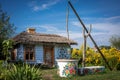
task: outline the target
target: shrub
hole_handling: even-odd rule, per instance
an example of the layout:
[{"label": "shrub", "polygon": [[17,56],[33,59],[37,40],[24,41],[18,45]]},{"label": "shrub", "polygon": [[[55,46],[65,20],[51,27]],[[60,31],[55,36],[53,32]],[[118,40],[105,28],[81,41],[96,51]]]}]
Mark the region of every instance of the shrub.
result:
[{"label": "shrub", "polygon": [[120,62],[119,62],[116,67],[117,70],[120,70]]},{"label": "shrub", "polygon": [[5,69],[7,70],[2,74],[4,74],[3,77],[3,79],[8,80],[42,80],[41,73],[40,74],[39,69],[35,68],[34,66],[30,67],[30,65],[25,64],[22,66],[20,66],[12,64],[10,67],[9,65],[9,69]]},{"label": "shrub", "polygon": [[3,61],[1,59],[0,61],[0,80],[1,80],[2,76],[3,69],[2,68]]},{"label": "shrub", "polygon": [[[112,69],[116,70],[120,70],[120,50],[119,50],[115,48],[110,47],[112,48],[108,49],[102,48],[101,51],[105,57],[109,64]],[[93,49],[91,48],[89,48],[88,50],[87,48],[85,62],[86,66],[102,66],[100,65],[105,66],[106,66],[106,64],[101,55]],[[81,57],[82,57],[82,49],[78,50],[79,49],[73,49],[72,53],[72,57],[74,58],[78,58],[77,59]]]},{"label": "shrub", "polygon": [[82,50],[77,49],[73,48],[75,49],[72,49],[72,53],[71,57],[75,59],[78,59],[82,57]]}]

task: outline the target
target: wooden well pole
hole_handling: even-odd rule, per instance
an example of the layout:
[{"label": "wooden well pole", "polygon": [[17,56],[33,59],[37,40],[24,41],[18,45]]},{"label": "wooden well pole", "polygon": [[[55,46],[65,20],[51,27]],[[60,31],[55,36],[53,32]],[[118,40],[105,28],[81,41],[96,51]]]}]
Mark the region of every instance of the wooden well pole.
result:
[{"label": "wooden well pole", "polygon": [[[92,37],[90,33],[89,35],[88,35],[97,49],[98,51],[101,55],[106,64],[111,71],[112,71],[112,69],[108,63],[108,62],[101,51],[100,50],[96,43]],[[86,27],[80,18],[76,11],[72,5],[70,1],[68,1],[68,3],[77,17],[79,21],[85,30],[87,34],[88,33],[89,33]]]},{"label": "wooden well pole", "polygon": [[83,40],[84,38],[83,45],[83,56],[82,63],[82,67],[85,67],[85,63],[86,53],[86,40],[85,29],[83,27]]}]

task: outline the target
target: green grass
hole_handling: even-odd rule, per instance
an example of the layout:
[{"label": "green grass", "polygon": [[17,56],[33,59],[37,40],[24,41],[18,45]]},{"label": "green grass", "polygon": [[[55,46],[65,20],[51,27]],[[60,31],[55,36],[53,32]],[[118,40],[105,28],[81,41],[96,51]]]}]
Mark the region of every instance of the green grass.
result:
[{"label": "green grass", "polygon": [[95,74],[89,75],[80,76],[78,75],[72,77],[66,78],[59,77],[59,75],[57,75],[57,69],[48,69],[46,70],[40,70],[42,71],[42,75],[44,80],[120,80],[120,71],[107,71],[104,73]]},{"label": "green grass", "polygon": [[[42,75],[43,80],[120,80],[120,71],[111,71],[107,70],[103,73],[88,75],[81,76],[77,75],[72,77],[66,78],[59,77],[59,75],[57,73],[57,69],[40,69],[39,72],[43,74]],[[3,69],[1,69],[2,66],[0,65],[0,75],[1,77],[1,73]]]}]

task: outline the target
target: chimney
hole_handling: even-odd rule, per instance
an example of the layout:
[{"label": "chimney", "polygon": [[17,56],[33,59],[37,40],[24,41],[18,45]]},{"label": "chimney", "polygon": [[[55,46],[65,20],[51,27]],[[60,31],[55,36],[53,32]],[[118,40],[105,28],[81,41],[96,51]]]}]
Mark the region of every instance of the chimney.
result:
[{"label": "chimney", "polygon": [[27,28],[27,32],[30,33],[34,34],[35,32],[35,28]]}]

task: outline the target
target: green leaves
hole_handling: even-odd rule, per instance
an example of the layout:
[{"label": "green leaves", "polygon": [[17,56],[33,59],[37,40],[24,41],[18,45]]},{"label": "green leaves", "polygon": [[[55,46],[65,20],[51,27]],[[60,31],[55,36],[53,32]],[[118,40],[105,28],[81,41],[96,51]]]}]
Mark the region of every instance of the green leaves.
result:
[{"label": "green leaves", "polygon": [[25,64],[22,66],[18,65],[14,65],[14,64],[10,66],[12,67],[8,70],[6,70],[7,74],[5,74],[6,76],[5,75],[6,80],[42,80],[41,74],[39,69],[38,69],[33,66],[32,67],[29,65]]},{"label": "green leaves", "polygon": [[8,16],[6,12],[3,12],[3,10],[1,8],[0,6],[0,35],[1,33],[0,38],[4,40],[5,39],[7,39],[11,37],[13,35],[11,34],[15,34],[14,33],[15,28],[13,24],[10,23],[10,16]]},{"label": "green leaves", "polygon": [[[3,46],[2,48],[2,42],[7,39],[12,37],[14,35],[16,28],[13,24],[10,23],[10,16],[8,16],[6,12],[5,12],[1,9],[1,5],[0,8],[0,58],[3,59],[4,59],[3,54],[2,52],[1,54],[2,50]],[[4,52],[7,53],[7,52],[8,51]]]},{"label": "green leaves", "polygon": [[120,50],[120,36],[113,36],[110,38],[110,42],[112,46]]},{"label": "green leaves", "polygon": [[11,49],[13,44],[13,41],[9,39],[10,40],[4,40],[2,43],[3,48],[2,51],[6,57],[6,60],[10,59],[10,54],[9,49]]}]

